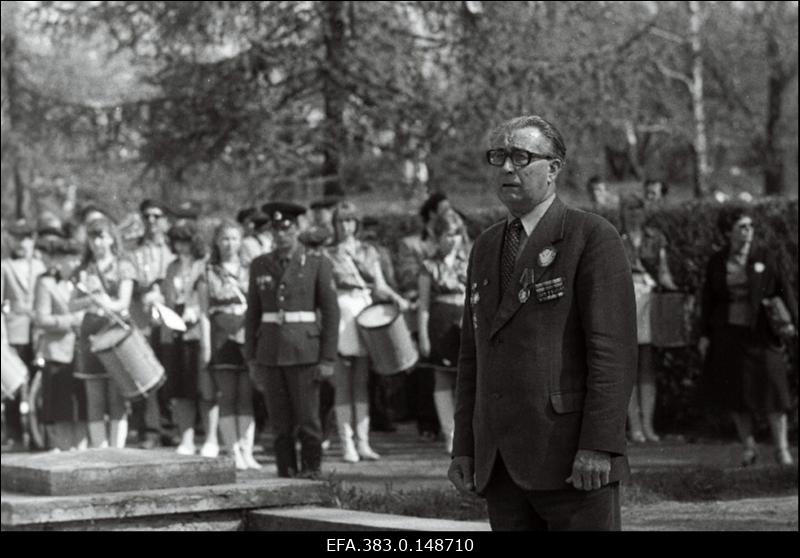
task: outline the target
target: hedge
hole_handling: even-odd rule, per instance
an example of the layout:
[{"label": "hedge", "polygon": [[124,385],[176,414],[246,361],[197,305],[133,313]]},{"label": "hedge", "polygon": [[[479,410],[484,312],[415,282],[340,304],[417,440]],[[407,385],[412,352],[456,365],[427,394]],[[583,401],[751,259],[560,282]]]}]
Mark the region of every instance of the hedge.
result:
[{"label": "hedge", "polygon": [[[724,238],[716,227],[717,216],[724,205],[711,201],[694,201],[653,211],[648,215],[648,223],[662,231],[669,241],[668,256],[671,270],[677,284],[684,291],[695,294],[698,301],[709,256],[724,245]],[[656,350],[656,363],[658,370],[659,391],[655,427],[667,432],[731,433],[727,417],[708,416],[698,389],[702,362],[694,347]],[[777,252],[785,270],[789,273],[795,296],[797,296],[798,276],[797,252],[798,246],[798,204],[797,199],[767,198],[748,205],[756,226],[756,243]],[[391,214],[382,216],[375,225],[378,241],[396,255],[398,239],[419,230],[418,216]],[[503,217],[503,211],[495,210],[465,211],[471,233],[476,234]],[[792,350],[790,382],[793,409],[797,410],[797,362],[795,345]],[[618,212],[608,211],[601,214],[616,226],[620,225]],[[797,412],[793,412],[789,418],[794,430],[797,426]]]}]

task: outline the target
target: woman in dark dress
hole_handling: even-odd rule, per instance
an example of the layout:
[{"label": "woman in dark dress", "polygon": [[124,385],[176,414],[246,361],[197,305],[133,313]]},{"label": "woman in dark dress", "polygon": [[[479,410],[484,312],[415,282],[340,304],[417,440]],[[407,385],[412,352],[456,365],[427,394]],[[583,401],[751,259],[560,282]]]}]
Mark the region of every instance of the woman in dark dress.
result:
[{"label": "woman in dark dress", "polygon": [[787,276],[775,259],[765,251],[754,246],[754,221],[745,208],[732,208],[720,214],[718,227],[728,240],[727,246],[712,256],[707,267],[702,304],[702,335],[699,345],[700,352],[705,356],[705,387],[711,400],[718,407],[731,413],[739,437],[744,446],[741,463],[747,467],[758,460],[758,450],[753,433],[753,415],[760,412],[767,415],[776,451],[776,459],[780,464],[791,465],[793,461],[788,447],[787,418],[790,402],[784,339],[794,335],[794,325],[788,323],[779,334],[772,331],[764,304],[765,300],[780,296],[788,309],[795,325],[797,321],[797,304]]}]

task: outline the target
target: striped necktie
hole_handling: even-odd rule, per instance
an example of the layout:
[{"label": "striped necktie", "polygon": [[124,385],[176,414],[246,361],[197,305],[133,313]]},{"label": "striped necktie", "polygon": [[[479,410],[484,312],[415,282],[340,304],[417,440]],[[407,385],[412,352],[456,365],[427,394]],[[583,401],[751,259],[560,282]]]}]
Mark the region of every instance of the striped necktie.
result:
[{"label": "striped necktie", "polygon": [[523,227],[520,219],[516,217],[508,226],[505,233],[501,261],[501,290],[500,295],[502,297],[509,285],[515,268],[517,254],[520,244]]}]

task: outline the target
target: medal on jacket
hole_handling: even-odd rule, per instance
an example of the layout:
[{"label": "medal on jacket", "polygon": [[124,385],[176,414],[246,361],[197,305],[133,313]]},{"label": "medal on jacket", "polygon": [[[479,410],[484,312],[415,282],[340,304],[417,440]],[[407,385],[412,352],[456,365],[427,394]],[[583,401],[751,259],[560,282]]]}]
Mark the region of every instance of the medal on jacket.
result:
[{"label": "medal on jacket", "polygon": [[525,268],[520,279],[521,288],[518,294],[518,299],[521,304],[524,304],[529,299],[531,287],[534,282],[534,270],[531,268]]},{"label": "medal on jacket", "polygon": [[555,259],[557,255],[557,250],[552,246],[548,246],[541,251],[538,255],[538,263],[540,267],[547,267],[551,265]]},{"label": "medal on jacket", "polygon": [[565,285],[563,277],[559,277],[554,279],[536,284],[534,286],[538,303],[539,302],[544,302],[557,299],[564,296]]}]

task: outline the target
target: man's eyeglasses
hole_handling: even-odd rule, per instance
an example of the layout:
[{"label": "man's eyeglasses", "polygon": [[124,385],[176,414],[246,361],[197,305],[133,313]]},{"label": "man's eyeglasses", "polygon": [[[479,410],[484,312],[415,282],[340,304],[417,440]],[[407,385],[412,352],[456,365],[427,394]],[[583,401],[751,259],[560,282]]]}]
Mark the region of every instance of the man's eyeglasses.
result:
[{"label": "man's eyeglasses", "polygon": [[546,160],[555,159],[552,156],[535,153],[525,150],[516,148],[510,150],[502,149],[491,149],[486,152],[487,161],[490,165],[500,167],[504,165],[507,158],[510,158],[513,166],[519,168],[524,167],[537,160]]}]

